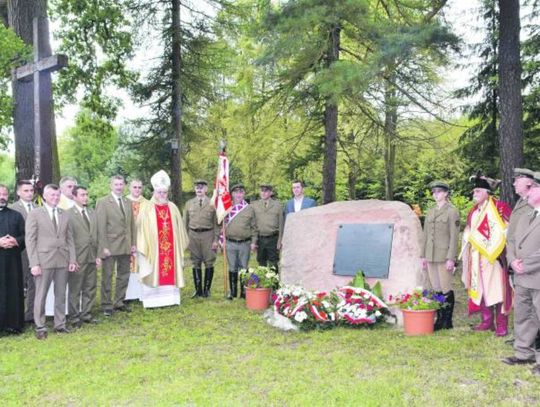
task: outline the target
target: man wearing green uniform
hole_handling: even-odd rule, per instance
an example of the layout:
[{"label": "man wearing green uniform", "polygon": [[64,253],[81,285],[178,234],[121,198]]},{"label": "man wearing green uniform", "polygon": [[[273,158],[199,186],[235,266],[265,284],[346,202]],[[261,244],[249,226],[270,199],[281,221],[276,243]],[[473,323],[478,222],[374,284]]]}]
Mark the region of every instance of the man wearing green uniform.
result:
[{"label": "man wearing green uniform", "polygon": [[262,184],[260,187],[260,200],[256,201],[252,204],[255,214],[258,235],[257,262],[262,266],[268,266],[273,267],[276,271],[278,270],[279,254],[283,229],[283,209],[280,203],[276,200],[272,199],[273,187],[269,184]]},{"label": "man wearing green uniform", "polygon": [[[257,238],[255,215],[253,207],[244,200],[245,192],[243,185],[239,184],[232,187],[231,191],[233,199],[233,206],[231,210],[224,219],[225,225],[226,249],[229,271],[230,294],[227,298],[231,300],[237,296],[238,272],[248,267],[250,252],[256,250]],[[241,288],[241,297],[244,298],[242,286]]]},{"label": "man wearing green uniform", "polygon": [[[192,297],[209,297],[214,271],[214,264],[216,257],[216,251],[218,247],[219,228],[218,227],[215,209],[207,195],[207,182],[204,180],[196,180],[194,184],[196,197],[186,202],[184,217],[185,223],[188,229],[189,241],[188,251],[189,249],[193,270],[193,275],[195,291]],[[205,266],[204,287],[202,281],[202,262]]]}]

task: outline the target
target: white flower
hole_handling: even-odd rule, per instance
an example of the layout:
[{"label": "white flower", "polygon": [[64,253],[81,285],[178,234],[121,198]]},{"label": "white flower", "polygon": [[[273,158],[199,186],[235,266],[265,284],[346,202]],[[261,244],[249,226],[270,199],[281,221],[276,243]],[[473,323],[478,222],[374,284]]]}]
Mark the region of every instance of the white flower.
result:
[{"label": "white flower", "polygon": [[303,311],[301,311],[297,313],[296,314],[294,317],[295,320],[300,323],[304,321],[307,317],[307,314]]},{"label": "white flower", "polygon": [[374,313],[376,317],[380,317],[382,315],[380,311],[378,311],[378,310]]},{"label": "white flower", "polygon": [[322,305],[326,308],[330,308],[330,303],[329,303],[326,301],[322,301]]}]

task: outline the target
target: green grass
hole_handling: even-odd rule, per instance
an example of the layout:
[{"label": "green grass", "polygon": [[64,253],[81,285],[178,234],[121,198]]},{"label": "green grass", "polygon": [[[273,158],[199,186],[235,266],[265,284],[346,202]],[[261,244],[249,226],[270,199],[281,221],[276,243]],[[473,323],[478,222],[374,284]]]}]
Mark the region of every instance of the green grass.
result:
[{"label": "green grass", "polygon": [[185,272],[187,283],[180,307],[145,310],[138,303],[131,314],[119,313],[95,326],[89,326],[69,335],[49,334],[49,339],[43,342],[36,340],[31,329],[21,336],[0,338],[0,399],[3,405],[251,405],[323,406],[344,405],[383,406],[540,405],[540,379],[530,374],[530,367],[510,367],[501,363],[499,358],[513,354],[511,347],[491,333],[472,332],[469,325],[474,322],[465,316],[464,290],[459,288],[454,330],[442,332],[430,337],[405,337],[401,330],[390,326],[356,330],[344,328],[303,333],[284,333],[264,324],[260,314],[246,310],[242,300],[230,302],[224,299],[221,266],[219,262],[212,297],[207,300],[189,298],[193,288],[189,271]]}]

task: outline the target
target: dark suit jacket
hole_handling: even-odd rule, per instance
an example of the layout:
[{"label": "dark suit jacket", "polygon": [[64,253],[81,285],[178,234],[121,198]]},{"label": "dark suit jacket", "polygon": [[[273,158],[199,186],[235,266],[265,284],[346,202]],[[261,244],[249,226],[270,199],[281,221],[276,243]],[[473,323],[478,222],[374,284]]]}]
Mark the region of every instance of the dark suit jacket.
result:
[{"label": "dark suit jacket", "polygon": [[[21,200],[18,200],[8,207],[20,213],[22,216],[25,222],[26,222],[27,214],[28,214],[24,204]],[[27,270],[29,268],[29,264],[28,257],[26,249],[21,253],[21,258],[23,270]]]},{"label": "dark suit jacket", "polygon": [[509,264],[516,259],[522,259],[524,264],[525,274],[514,274],[514,284],[527,288],[540,289],[540,215],[536,216],[535,220],[530,223],[530,214],[520,217],[515,230],[508,243],[507,252],[507,256]]},{"label": "dark suit jacket", "polygon": [[127,255],[131,254],[131,247],[136,245],[136,229],[133,217],[131,201],[123,197],[122,200],[125,213],[125,218],[120,208],[111,193],[97,201],[95,211],[98,227],[98,256],[103,257],[103,253],[104,249],[108,249],[113,256],[120,255]]},{"label": "dark suit jacket", "polygon": [[[302,201],[301,210],[317,206],[316,202],[313,198],[304,197]],[[294,198],[287,201],[284,208],[284,214],[285,218],[289,213],[294,213]]]},{"label": "dark suit jacket", "polygon": [[30,268],[39,265],[42,269],[59,268],[67,268],[69,263],[75,263],[76,259],[74,242],[71,228],[69,227],[68,216],[66,212],[60,209],[57,210],[57,220],[58,222],[57,231],[55,231],[53,223],[45,206],[32,210],[28,215],[26,222],[26,234],[25,239]]},{"label": "dark suit jacket", "polygon": [[97,249],[98,245],[97,232],[97,221],[94,211],[89,208],[86,209],[90,225],[89,229],[82,214],[77,207],[71,207],[68,211],[70,225],[73,233],[77,262],[80,265],[90,263],[94,263],[97,257]]}]

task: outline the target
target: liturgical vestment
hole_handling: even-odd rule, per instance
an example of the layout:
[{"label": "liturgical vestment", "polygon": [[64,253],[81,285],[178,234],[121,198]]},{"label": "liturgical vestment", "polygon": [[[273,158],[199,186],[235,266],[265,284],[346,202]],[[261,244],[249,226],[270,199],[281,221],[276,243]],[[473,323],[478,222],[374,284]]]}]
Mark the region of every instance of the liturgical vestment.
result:
[{"label": "liturgical vestment", "polygon": [[171,305],[176,305],[180,303],[180,288],[184,287],[183,267],[184,263],[184,252],[188,245],[189,240],[179,211],[176,205],[171,202],[160,204],[153,198],[142,203],[137,222],[137,243],[139,274],[143,284],[142,301],[145,308],[157,307]]}]

